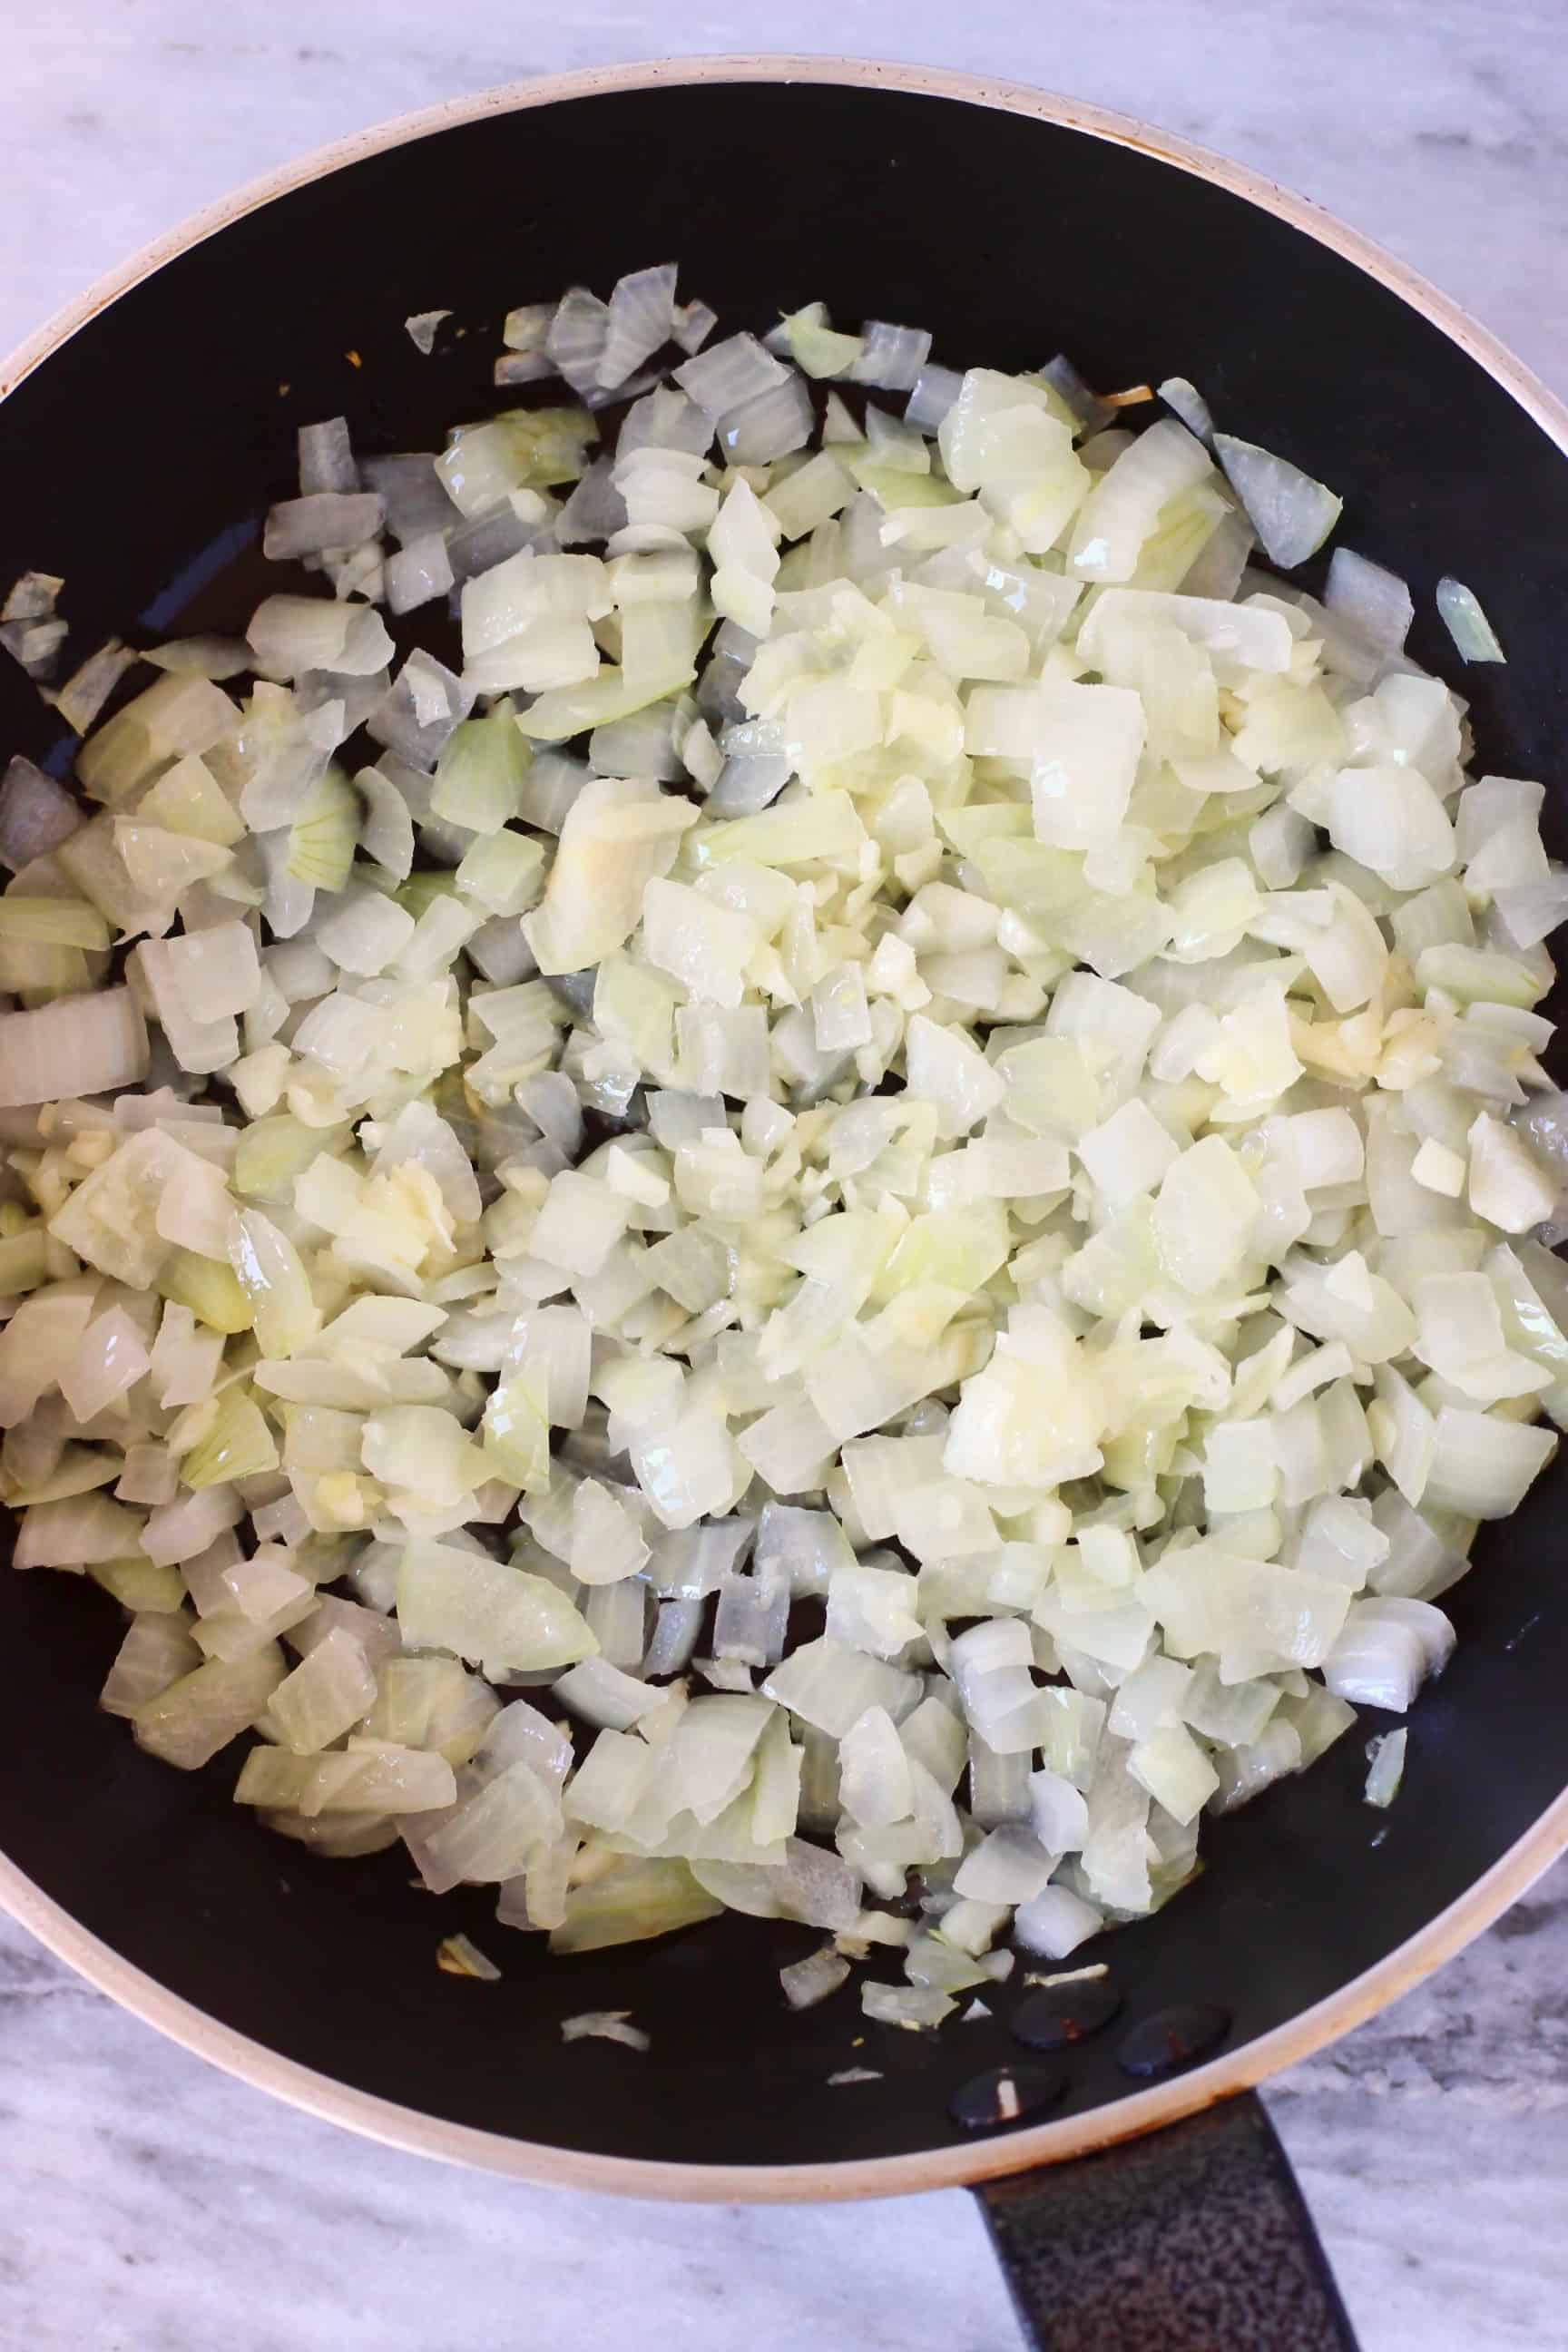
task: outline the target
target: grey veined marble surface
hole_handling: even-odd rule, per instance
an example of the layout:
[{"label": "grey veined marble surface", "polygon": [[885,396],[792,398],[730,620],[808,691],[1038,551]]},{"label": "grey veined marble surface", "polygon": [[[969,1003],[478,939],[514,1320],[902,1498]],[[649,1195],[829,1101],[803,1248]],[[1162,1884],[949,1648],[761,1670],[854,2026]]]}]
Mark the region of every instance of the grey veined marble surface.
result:
[{"label": "grey veined marble surface", "polygon": [[[0,142],[5,159],[0,347],[186,212],[296,153],[396,112],[521,75],[640,56],[766,47],[903,58],[1015,77],[1131,110],[1247,161],[1342,214],[1460,298],[1560,390],[1568,391],[1568,306],[1559,298],[1568,182],[1568,17],[1549,0],[798,0],[763,15],[714,0],[575,0],[571,9],[482,0],[8,0],[0,12]],[[1016,2352],[1019,2337],[975,2211],[960,2192],[859,2208],[669,2209],[543,2191],[446,2168],[358,2142],[218,2075],[120,2012],[0,1920],[0,2346],[47,2352],[481,2352],[589,2342],[630,2352],[791,2352],[812,2337],[843,2352]],[[1435,1981],[1275,2086],[1269,2096],[1368,2352],[1533,2352],[1568,2344],[1568,1865]]]},{"label": "grey veined marble surface", "polygon": [[[962,2190],[852,2207],[672,2207],[547,2190],[447,2168],[360,2141],[220,2075],[95,1994],[7,1921],[0,1920],[0,2343],[30,2352],[510,2352],[588,2344],[626,2352],[794,2352],[809,2341],[843,2352],[1021,2352],[1021,2340],[975,2207]],[[1366,2352],[1534,2352],[1568,2344],[1568,1870],[1560,1869],[1470,1953],[1356,2035],[1278,2083],[1269,2102],[1319,2223]]]}]

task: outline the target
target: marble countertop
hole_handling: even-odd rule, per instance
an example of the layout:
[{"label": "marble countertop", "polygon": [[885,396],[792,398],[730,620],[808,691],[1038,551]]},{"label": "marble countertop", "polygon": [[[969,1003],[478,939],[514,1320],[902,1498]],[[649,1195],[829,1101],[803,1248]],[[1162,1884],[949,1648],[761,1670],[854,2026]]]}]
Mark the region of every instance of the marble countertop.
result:
[{"label": "marble countertop", "polygon": [[[636,57],[770,47],[906,58],[1009,75],[1129,110],[1242,158],[1344,215],[1462,299],[1561,391],[1568,391],[1568,307],[1555,299],[1568,173],[1568,56],[1558,0],[1112,0],[1068,11],[996,0],[797,0],[764,20],[723,0],[575,0],[568,12],[488,0],[10,0],[0,20],[0,130],[7,157],[0,350],[128,252],[195,207],[295,153],[402,110],[521,75]],[[686,2352],[787,2352],[815,2334],[840,2352],[1015,2352],[1020,2339],[974,2208],[961,2192],[867,2207],[671,2209],[535,2190],[372,2147],[206,2069],[94,1993],[0,1919],[0,2341],[40,2352],[484,2352],[583,2339],[582,2280],[593,2276],[595,2339],[637,2352],[678,2338]],[[1355,2035],[1273,2085],[1269,2099],[1368,2352],[1541,2352],[1568,2336],[1568,1864],[1457,1964]]]}]

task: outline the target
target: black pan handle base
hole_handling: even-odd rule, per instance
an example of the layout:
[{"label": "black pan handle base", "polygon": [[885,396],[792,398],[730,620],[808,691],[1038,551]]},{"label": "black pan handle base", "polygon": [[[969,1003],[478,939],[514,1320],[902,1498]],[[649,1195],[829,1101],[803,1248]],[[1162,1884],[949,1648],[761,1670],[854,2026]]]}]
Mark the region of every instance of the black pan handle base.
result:
[{"label": "black pan handle base", "polygon": [[1356,2352],[1355,2337],[1301,2194],[1260,2100],[1248,2091],[1174,2126],[1118,2145],[1097,2156],[986,2183],[976,2190],[1027,2337],[1039,2352]]}]

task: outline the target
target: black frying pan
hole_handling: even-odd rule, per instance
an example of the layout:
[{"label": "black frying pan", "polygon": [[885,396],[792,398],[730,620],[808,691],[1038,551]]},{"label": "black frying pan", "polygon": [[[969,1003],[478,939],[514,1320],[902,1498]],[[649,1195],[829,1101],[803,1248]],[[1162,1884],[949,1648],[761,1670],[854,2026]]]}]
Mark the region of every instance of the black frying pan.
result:
[{"label": "black frying pan", "polygon": [[[1342,2342],[1342,2315],[1257,2102],[1230,2095],[1360,2020],[1478,1930],[1568,1843],[1568,1612],[1554,1535],[1563,1488],[1549,1476],[1450,1599],[1460,1650],[1413,1717],[1405,1789],[1386,1816],[1363,1807],[1361,1739],[1205,1832],[1206,1873],[1155,1919],[1074,1956],[1107,1961],[1124,2006],[1114,2022],[1068,2050],[1051,2119],[973,2137],[950,2110],[969,2078],[1019,2058],[1005,1996],[991,2021],[921,2037],[865,2024],[852,1988],[801,2017],[778,2003],[773,1971],[816,1940],[811,1931],[731,1917],[659,1943],[560,1962],[495,1927],[482,1889],[434,1906],[395,1855],[324,1864],[255,1828],[230,1805],[231,1759],[188,1777],[147,1759],[92,1702],[120,1635],[112,1608],[85,1580],[41,1573],[0,1582],[0,1897],[97,1982],[216,2061],[321,2113],[417,2150],[579,2186],[700,2197],[860,2195],[981,2180],[1023,2305],[1052,2347],[1313,2347]],[[31,564],[65,573],[72,620],[142,641],[182,625],[237,627],[256,598],[259,515],[290,483],[294,425],[343,410],[363,451],[435,446],[443,425],[494,404],[489,373],[504,308],[671,256],[731,330],[804,300],[931,326],[940,360],[1022,368],[1061,348],[1099,384],[1191,374],[1228,427],[1300,461],[1344,494],[1342,541],[1407,575],[1416,594],[1415,657],[1455,674],[1431,602],[1444,571],[1476,586],[1510,653],[1507,667],[1466,674],[1483,768],[1553,781],[1562,762],[1568,612],[1568,415],[1449,306],[1348,232],[1231,167],[1124,121],[1021,90],[900,68],[752,60],[624,69],[496,93],[351,143],[207,215],[41,336],[14,364],[0,428],[0,574]],[[0,743],[63,767],[69,747],[18,671],[0,673]],[[1128,2032],[1174,2009],[1166,2057],[1191,2046],[1195,2003],[1209,2011],[1207,2059],[1138,2079],[1124,2071]],[[630,2005],[653,2036],[648,2055],[559,2037],[567,2013]],[[504,1982],[486,1987],[437,1973],[437,1937],[461,1927],[504,1959]],[[441,304],[469,331],[419,358],[401,321]],[[826,2076],[856,2063],[880,2079],[829,2090]],[[999,2177],[1079,2157],[1021,2184]]]}]

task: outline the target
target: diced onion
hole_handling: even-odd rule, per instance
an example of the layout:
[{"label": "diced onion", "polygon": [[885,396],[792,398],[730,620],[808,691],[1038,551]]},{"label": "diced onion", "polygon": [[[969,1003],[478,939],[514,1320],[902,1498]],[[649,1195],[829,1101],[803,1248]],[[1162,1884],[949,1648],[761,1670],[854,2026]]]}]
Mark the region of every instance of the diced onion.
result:
[{"label": "diced onion", "polygon": [[1406,583],[1395,574],[1343,547],[1333,551],[1323,600],[1328,610],[1351,626],[1382,654],[1401,654],[1414,614],[1414,604]]},{"label": "diced onion", "polygon": [[416,347],[424,355],[428,356],[433,350],[437,330],[444,320],[453,315],[449,309],[437,309],[409,316],[405,321],[405,330]]},{"label": "diced onion", "polygon": [[[270,509],[262,553],[320,573],[312,592],[268,594],[240,634],[159,646],[154,684],[124,698],[132,650],[110,639],[54,698],[83,740],[68,783],[17,758],[0,786],[1,1495],[16,1511],[16,1569],[90,1575],[131,1616],[101,1697],[149,1751],[189,1770],[242,1741],[233,1794],[263,1825],[341,1859],[401,1843],[425,1887],[498,1886],[498,1924],[566,1956],[680,1933],[726,1908],[832,1937],[779,1969],[781,1999],[806,2010],[878,1958],[904,1981],[862,1983],[865,2018],[914,2032],[986,2014],[1019,1949],[1054,1962],[1173,1896],[1200,1865],[1199,1825],[1318,1760],[1367,1707],[1406,1712],[1454,1647],[1445,1607],[1480,1523],[1517,1507],[1568,1425],[1568,1277],[1544,1244],[1568,1230],[1568,1123],[1547,1083],[1552,932],[1568,893],[1542,841],[1542,785],[1468,773],[1464,704],[1404,657],[1410,592],[1373,556],[1335,551],[1322,604],[1251,563],[1298,564],[1328,536],[1340,502],[1298,467],[1221,433],[1187,378],[1100,398],[1064,359],[1029,374],[933,366],[925,331],[800,306],[766,336],[721,336],[667,262],[507,313],[497,413],[456,423],[440,451],[361,457],[342,416],[300,429],[297,491]],[[42,676],[65,636],[51,575],[24,574],[0,617],[5,647]],[[1501,657],[1474,598],[1445,580],[1438,605],[1468,658]],[[563,2036],[649,2046],[626,2011],[566,2018]],[[500,1973],[465,1936],[444,1938],[438,1967],[472,1981]],[[1372,1804],[1398,1787],[1403,1728],[1369,1754]],[[407,321],[424,352],[446,312]]]},{"label": "diced onion", "polygon": [[1408,1734],[1402,1728],[1369,1741],[1367,1748],[1369,1766],[1364,1792],[1365,1802],[1377,1808],[1385,1809],[1392,1804],[1402,1782]]},{"label": "diced onion", "polygon": [[1475,593],[1458,580],[1447,576],[1438,582],[1436,596],[1438,612],[1461,657],[1468,662],[1503,663],[1507,657]]},{"label": "diced onion", "polygon": [[1343,502],[1326,487],[1287,460],[1232,436],[1215,433],[1214,447],[1270,561],[1289,569],[1300,563],[1321,546],[1338,521]]}]

